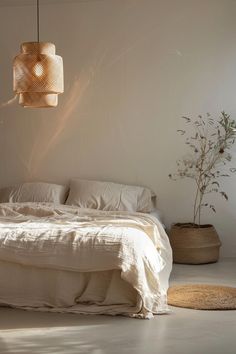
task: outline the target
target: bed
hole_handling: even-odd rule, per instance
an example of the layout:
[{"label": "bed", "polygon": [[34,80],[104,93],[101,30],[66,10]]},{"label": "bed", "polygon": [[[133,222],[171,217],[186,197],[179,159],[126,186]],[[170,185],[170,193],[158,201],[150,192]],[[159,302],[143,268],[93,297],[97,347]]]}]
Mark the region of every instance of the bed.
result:
[{"label": "bed", "polygon": [[160,221],[154,216],[148,213],[115,210],[99,210],[73,205],[65,205],[46,202],[9,202],[0,204],[0,305],[20,308],[29,310],[89,314],[123,315],[140,318],[151,318],[154,314],[167,313],[168,309],[166,298],[168,283],[172,262],[172,256],[168,238]]}]

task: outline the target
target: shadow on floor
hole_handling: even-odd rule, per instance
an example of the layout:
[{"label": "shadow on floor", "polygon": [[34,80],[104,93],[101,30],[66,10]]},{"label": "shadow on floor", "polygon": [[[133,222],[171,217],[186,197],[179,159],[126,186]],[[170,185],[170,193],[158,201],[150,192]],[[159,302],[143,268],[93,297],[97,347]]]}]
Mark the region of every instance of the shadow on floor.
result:
[{"label": "shadow on floor", "polygon": [[[103,352],[99,347],[99,343],[95,343],[83,334],[84,329],[80,327],[78,328],[73,328],[63,328],[31,329],[11,330],[1,331],[0,338],[0,354],[6,354],[10,353],[19,354],[65,354],[87,354],[85,353],[99,354]],[[93,326],[91,334],[96,330],[96,326]]]}]

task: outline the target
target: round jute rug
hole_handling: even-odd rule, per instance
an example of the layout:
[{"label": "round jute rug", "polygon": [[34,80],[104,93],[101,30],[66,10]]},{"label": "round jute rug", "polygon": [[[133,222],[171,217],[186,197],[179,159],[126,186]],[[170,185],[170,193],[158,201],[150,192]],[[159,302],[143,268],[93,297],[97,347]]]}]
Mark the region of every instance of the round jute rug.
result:
[{"label": "round jute rug", "polygon": [[168,304],[172,306],[179,307],[201,310],[236,310],[236,288],[225,286],[216,285],[198,284],[187,284],[185,285],[178,285],[170,287],[168,291]]}]

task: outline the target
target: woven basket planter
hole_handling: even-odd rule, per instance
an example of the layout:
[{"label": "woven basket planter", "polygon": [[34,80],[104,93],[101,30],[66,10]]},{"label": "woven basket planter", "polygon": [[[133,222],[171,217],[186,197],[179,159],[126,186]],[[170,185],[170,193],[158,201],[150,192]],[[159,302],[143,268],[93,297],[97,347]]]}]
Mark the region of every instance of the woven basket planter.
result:
[{"label": "woven basket planter", "polygon": [[176,224],[172,226],[169,235],[170,241],[173,252],[173,257],[174,263],[189,264],[198,264],[213,263],[218,261],[219,257],[219,251],[221,244],[219,237],[215,229],[212,225],[203,225],[199,227],[195,227],[191,224]]}]

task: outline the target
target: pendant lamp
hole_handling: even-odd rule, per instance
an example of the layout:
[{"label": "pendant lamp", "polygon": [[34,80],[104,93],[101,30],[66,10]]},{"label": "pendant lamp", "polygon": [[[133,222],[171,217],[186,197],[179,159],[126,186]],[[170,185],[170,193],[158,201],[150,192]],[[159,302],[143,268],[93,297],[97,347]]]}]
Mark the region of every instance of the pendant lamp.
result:
[{"label": "pendant lamp", "polygon": [[13,87],[14,91],[19,97],[19,104],[25,107],[39,108],[44,107],[56,107],[58,103],[58,94],[63,93],[64,92],[63,67],[63,61],[61,57],[55,54],[56,53],[54,44],[47,42],[39,42],[39,0],[37,0],[37,42],[28,42],[21,44],[21,53],[15,57],[13,65]]}]

